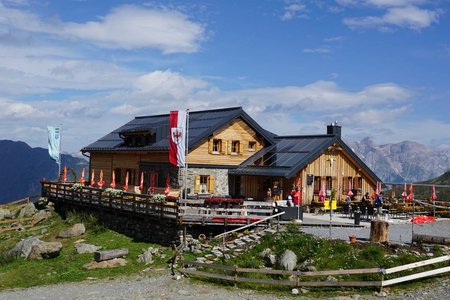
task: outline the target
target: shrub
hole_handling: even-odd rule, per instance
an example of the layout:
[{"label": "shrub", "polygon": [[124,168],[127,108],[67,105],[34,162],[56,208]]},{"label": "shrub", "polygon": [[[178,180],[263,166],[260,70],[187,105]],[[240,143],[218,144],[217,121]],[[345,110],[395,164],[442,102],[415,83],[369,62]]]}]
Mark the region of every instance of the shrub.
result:
[{"label": "shrub", "polygon": [[18,258],[17,255],[13,254],[8,251],[4,250],[0,250],[0,266],[4,266],[10,263]]}]

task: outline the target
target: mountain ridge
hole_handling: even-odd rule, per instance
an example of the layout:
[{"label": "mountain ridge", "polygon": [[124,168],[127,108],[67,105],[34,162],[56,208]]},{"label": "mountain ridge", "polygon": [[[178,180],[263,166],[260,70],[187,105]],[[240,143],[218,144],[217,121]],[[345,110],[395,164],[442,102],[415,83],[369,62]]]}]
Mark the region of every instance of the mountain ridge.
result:
[{"label": "mountain ridge", "polygon": [[[33,148],[24,142],[20,141],[0,140],[0,164],[1,168],[0,177],[0,204],[5,203],[30,196],[40,194],[40,181],[43,179],[56,180],[58,177],[58,166],[55,161],[49,157],[48,150],[41,147]],[[67,154],[61,154],[61,167],[65,166],[70,167],[80,174],[82,168],[88,166],[88,162],[83,159],[74,157]]]},{"label": "mountain ridge", "polygon": [[415,182],[427,180],[437,177],[441,175],[450,169],[450,150],[435,150],[422,144],[412,141],[407,140],[400,142],[387,144],[377,145],[372,139],[367,137],[357,142],[349,141],[345,141],[349,146],[384,182]]}]

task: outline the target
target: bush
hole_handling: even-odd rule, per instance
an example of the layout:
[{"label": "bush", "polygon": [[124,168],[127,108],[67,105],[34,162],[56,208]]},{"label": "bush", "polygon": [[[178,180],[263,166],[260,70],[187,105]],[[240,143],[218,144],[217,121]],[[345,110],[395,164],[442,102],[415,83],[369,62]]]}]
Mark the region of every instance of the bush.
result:
[{"label": "bush", "polygon": [[18,258],[17,255],[13,254],[8,251],[4,250],[0,250],[0,266],[4,266],[14,261]]}]

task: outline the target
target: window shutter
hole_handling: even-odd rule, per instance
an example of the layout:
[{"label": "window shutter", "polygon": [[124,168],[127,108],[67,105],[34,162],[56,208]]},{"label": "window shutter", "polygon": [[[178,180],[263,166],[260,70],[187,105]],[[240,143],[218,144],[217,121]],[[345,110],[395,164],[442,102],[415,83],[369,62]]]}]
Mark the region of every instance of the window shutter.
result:
[{"label": "window shutter", "polygon": [[208,192],[212,194],[214,193],[215,181],[214,176],[209,176],[208,179]]},{"label": "window shutter", "polygon": [[242,153],[242,143],[240,142],[238,142],[238,151],[237,149],[238,153]]},{"label": "window shutter", "polygon": [[225,154],[225,148],[226,144],[224,147],[224,142],[223,140],[219,140],[219,145],[220,145],[219,149],[220,147],[219,151],[221,154]]},{"label": "window shutter", "polygon": [[197,194],[200,192],[200,176],[198,175],[195,176],[194,189],[194,193]]},{"label": "window shutter", "polygon": [[213,149],[213,139],[208,139],[208,153],[212,153]]}]

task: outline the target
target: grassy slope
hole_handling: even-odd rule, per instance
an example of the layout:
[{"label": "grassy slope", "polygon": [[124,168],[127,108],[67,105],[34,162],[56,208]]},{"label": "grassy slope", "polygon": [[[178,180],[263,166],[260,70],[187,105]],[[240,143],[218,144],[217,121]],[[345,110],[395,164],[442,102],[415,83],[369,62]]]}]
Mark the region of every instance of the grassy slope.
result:
[{"label": "grassy slope", "polygon": [[[14,261],[0,265],[0,289],[19,287],[26,287],[63,282],[78,281],[85,280],[89,277],[102,278],[133,274],[147,267],[143,264],[136,261],[138,255],[142,253],[142,249],[146,249],[150,246],[157,247],[161,246],[152,244],[132,241],[134,240],[121,234],[102,228],[96,224],[87,225],[87,231],[83,236],[74,238],[60,239],[56,238],[57,233],[72,224],[78,222],[77,218],[67,221],[61,220],[60,217],[55,215],[50,219],[41,224],[34,230],[24,232],[2,233],[0,236],[0,252],[3,253],[10,249],[21,239],[31,235],[38,236],[44,241],[59,241],[63,243],[63,248],[58,258],[46,260],[31,261],[20,258]],[[129,253],[126,258],[127,262],[127,266],[107,269],[84,270],[83,265],[93,260],[93,254],[77,254],[74,246],[74,242],[79,239],[84,239],[86,243],[102,246],[102,250],[107,250],[119,248],[129,248]],[[165,258],[154,258],[155,262],[150,268],[166,267]],[[168,256],[170,253],[169,249],[164,248],[163,253]]]}]

